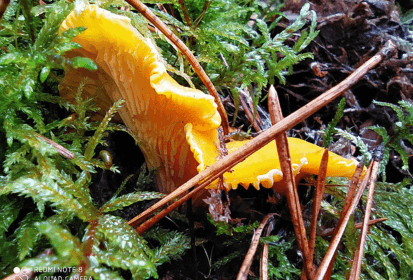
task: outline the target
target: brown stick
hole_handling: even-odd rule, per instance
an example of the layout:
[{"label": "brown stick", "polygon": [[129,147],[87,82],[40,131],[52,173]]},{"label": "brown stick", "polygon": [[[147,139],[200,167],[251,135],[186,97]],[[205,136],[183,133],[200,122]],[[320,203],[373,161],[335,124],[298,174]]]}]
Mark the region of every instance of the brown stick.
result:
[{"label": "brown stick", "polygon": [[186,22],[187,26],[191,27],[192,25],[192,24],[191,20],[189,16],[183,0],[178,0],[178,2],[180,6]]},{"label": "brown stick", "polygon": [[10,2],[10,0],[0,0],[0,19],[2,19],[2,17],[4,14]]},{"label": "brown stick", "polygon": [[[356,189],[361,177],[363,169],[364,169],[364,162],[360,162],[358,165],[354,175],[350,183],[341,214],[340,213],[340,218],[337,224],[336,228],[333,232],[334,235],[337,231],[342,225],[345,214],[349,211],[349,206],[350,208],[351,203],[354,199]],[[333,271],[336,255],[336,250],[329,264],[328,268],[324,277],[324,280],[329,279],[330,279]]]},{"label": "brown stick", "polygon": [[359,240],[358,247],[356,251],[349,279],[351,280],[355,280],[359,279],[361,273],[361,269],[362,261],[364,254],[364,249],[367,235],[368,231],[368,223],[370,220],[371,208],[372,208],[375,185],[377,178],[378,169],[379,169],[380,160],[375,159],[373,165],[371,174],[367,201],[364,219]]},{"label": "brown stick", "polygon": [[[261,253],[260,264],[260,280],[268,280],[268,259],[269,249],[269,245],[268,243],[264,243],[263,248]],[[270,221],[265,233],[265,236],[269,236],[274,227],[274,223],[271,221]]]},{"label": "brown stick", "polygon": [[245,257],[239,272],[236,279],[238,280],[242,280],[247,279],[249,270],[251,266],[253,259],[259,243],[260,237],[265,226],[269,219],[275,215],[275,213],[271,213],[267,215],[266,215],[255,232],[251,245]]},{"label": "brown stick", "polygon": [[192,53],[187,47],[168,27],[165,23],[164,23],[146,7],[143,3],[138,0],[125,0],[137,10],[167,37],[184,55],[192,66],[194,70],[200,78],[210,94],[213,96],[218,107],[218,111],[221,117],[223,130],[226,136],[229,132],[229,123],[226,112],[222,103],[220,99],[217,91],[201,66]]},{"label": "brown stick", "polygon": [[140,234],[144,233],[145,231],[149,229],[160,220],[171,212],[178,207],[184,203],[194,195],[205,188],[207,186],[215,180],[210,178],[206,180],[201,184],[195,187],[194,188],[190,193],[188,193],[177,201],[175,202],[171,205],[159,212],[158,214],[144,222],[142,221],[147,217],[143,216],[138,216],[128,222],[129,225],[133,227],[137,225],[142,222],[143,222],[137,229],[136,227],[136,231]]},{"label": "brown stick", "polygon": [[239,149],[219,160],[214,164],[201,172],[149,208],[127,223],[131,225],[136,225],[136,220],[143,219],[166,204],[172,199],[183,194],[193,187],[206,179],[216,179],[238,163],[244,160],[253,153],[261,148],[272,140],[281,133],[290,129],[339,96],[347,90],[370,70],[396,49],[396,45],[389,41],[383,49],[360,67],[353,73],[340,83],[306,105],[288,116],[244,145]]},{"label": "brown stick", "polygon": [[[386,221],[389,218],[380,218],[376,219],[370,220],[368,222],[368,226],[370,227],[379,223]],[[363,224],[364,223],[357,223],[353,226],[357,229],[358,229],[362,228]]]},{"label": "brown stick", "polygon": [[66,158],[70,159],[74,159],[74,153],[57,143],[37,133],[35,133],[37,137],[43,140],[54,147],[59,154]]},{"label": "brown stick", "polygon": [[[379,219],[374,219],[369,221],[368,224],[369,228],[370,227],[377,224],[387,220],[389,218],[377,218]],[[334,229],[332,229],[320,235],[322,237],[326,237],[331,235],[334,234]],[[359,229],[361,229],[363,225],[363,223],[355,223],[354,226],[354,228]]]},{"label": "brown stick", "polygon": [[[284,184],[286,185],[287,191],[286,195],[294,229],[300,251],[303,252],[303,257],[304,269],[307,276],[310,280],[313,269],[312,260],[310,263],[310,253],[303,220],[301,208],[296,187],[295,178],[293,171],[289,149],[289,147],[286,133],[285,132],[278,135],[275,139],[283,177]],[[283,119],[282,112],[275,88],[271,85],[269,90],[268,99],[268,106],[272,124],[275,124]]]},{"label": "brown stick", "polygon": [[254,128],[257,132],[261,132],[261,128],[258,119],[258,111],[255,116],[256,117],[253,116],[254,112],[254,110],[250,108],[249,104],[244,100],[244,98],[248,99],[248,96],[246,92],[242,91],[240,91],[240,97],[239,95],[240,102],[248,119]]},{"label": "brown stick", "polygon": [[344,217],[341,225],[338,229],[334,236],[326,253],[317,271],[316,275],[314,279],[319,280],[323,279],[326,272],[340,242],[345,230],[347,224],[358,203],[361,198],[366,187],[372,170],[373,164],[372,160],[367,170],[367,173],[362,182],[360,187],[358,189],[356,195]]},{"label": "brown stick", "polygon": [[312,215],[311,228],[310,233],[309,244],[310,256],[309,260],[312,264],[313,260],[315,247],[316,234],[317,224],[319,213],[321,207],[321,203],[324,193],[326,176],[328,163],[328,151],[326,148],[323,155],[320,166],[320,171],[317,179],[316,188],[313,204]]}]

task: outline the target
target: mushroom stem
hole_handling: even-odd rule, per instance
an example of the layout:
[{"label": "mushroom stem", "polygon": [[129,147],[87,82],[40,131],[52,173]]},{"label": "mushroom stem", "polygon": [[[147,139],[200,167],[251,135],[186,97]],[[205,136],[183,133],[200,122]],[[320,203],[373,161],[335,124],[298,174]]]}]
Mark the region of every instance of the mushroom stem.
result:
[{"label": "mushroom stem", "polygon": [[175,44],[178,49],[182,52],[189,62],[207,89],[210,94],[214,97],[214,100],[218,107],[218,111],[220,115],[222,123],[221,124],[223,128],[225,136],[229,133],[229,123],[227,115],[224,107],[221,101],[218,93],[211,81],[205,72],[200,64],[192,53],[187,47],[168,27],[165,23],[164,23],[146,7],[143,3],[138,0],[125,0],[137,10],[157,28],[170,40]]}]

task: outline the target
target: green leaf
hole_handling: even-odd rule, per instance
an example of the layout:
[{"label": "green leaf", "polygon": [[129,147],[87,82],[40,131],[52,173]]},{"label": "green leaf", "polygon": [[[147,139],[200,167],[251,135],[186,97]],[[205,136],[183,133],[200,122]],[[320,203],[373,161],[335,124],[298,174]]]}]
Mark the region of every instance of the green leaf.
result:
[{"label": "green leaf", "polygon": [[92,279],[103,280],[124,280],[124,278],[120,276],[119,272],[115,271],[111,271],[109,268],[105,267],[92,267],[88,269],[85,274],[94,278]]},{"label": "green leaf", "polygon": [[152,276],[157,277],[156,269],[149,257],[152,253],[145,241],[139,234],[122,219],[111,215],[106,214],[106,215],[99,217],[98,224],[96,228],[98,232],[103,234],[108,243],[106,251],[98,252],[94,252],[99,256],[100,260],[121,267],[127,263],[133,275],[139,278],[134,279],[145,279]]},{"label": "green leaf", "polygon": [[24,84],[23,89],[24,87],[24,93],[26,97],[26,98],[30,98],[34,90],[35,82],[32,78],[28,77],[25,81]]},{"label": "green leaf", "polygon": [[105,131],[110,121],[113,117],[121,108],[124,104],[126,100],[120,100],[116,101],[111,107],[106,114],[104,118],[100,123],[98,128],[96,129],[95,133],[88,143],[85,152],[85,157],[88,161],[89,160],[93,157],[94,153],[94,151],[99,142],[102,138]]},{"label": "green leaf", "polygon": [[344,110],[346,103],[346,99],[342,98],[338,104],[336,113],[332,121],[328,124],[327,128],[323,130],[324,135],[323,136],[323,147],[327,148],[330,145],[333,140],[333,136],[336,131],[335,127],[336,127],[338,123],[343,116],[344,114]]},{"label": "green leaf", "polygon": [[88,70],[97,70],[98,68],[94,61],[92,59],[85,57],[75,57],[67,61],[67,64],[72,67],[77,68],[84,68]]},{"label": "green leaf", "polygon": [[19,61],[20,61],[22,54],[17,52],[13,52],[15,53],[9,53],[4,55],[0,57],[0,65],[5,65],[18,62]]},{"label": "green leaf", "polygon": [[73,260],[69,258],[67,259],[63,259],[56,255],[44,256],[46,255],[41,255],[41,256],[23,261],[20,265],[20,267],[31,268],[36,269],[43,268],[47,268],[51,270],[55,270],[60,269],[64,267],[72,267],[78,265],[78,264],[73,261]]},{"label": "green leaf", "polygon": [[190,238],[183,234],[174,231],[170,231],[160,228],[155,228],[145,233],[145,237],[157,240],[161,243],[161,246],[153,250],[154,252],[152,260],[156,265],[160,265],[160,264],[181,258],[185,251],[190,248]]},{"label": "green leaf", "polygon": [[51,67],[46,66],[44,67],[43,67],[40,73],[40,81],[43,83],[47,78],[49,74],[51,69],[49,68]]},{"label": "green leaf", "polygon": [[30,213],[20,222],[20,226],[17,230],[16,236],[18,240],[18,257],[21,261],[33,250],[36,242],[40,236],[40,232],[35,228],[34,223],[40,221],[41,221],[41,217],[39,213]]},{"label": "green leaf", "polygon": [[64,41],[62,42],[68,42],[70,41],[79,34],[87,29],[86,27],[76,27],[65,31],[60,35],[59,39],[62,40]]},{"label": "green leaf", "polygon": [[82,249],[82,245],[80,241],[75,237],[66,229],[60,226],[59,226],[46,221],[43,222],[39,222],[35,224],[39,231],[47,236],[51,244],[56,251],[57,254],[64,259],[70,260],[71,264],[78,265],[82,262],[86,262]]},{"label": "green leaf", "polygon": [[18,215],[20,210],[20,207],[18,207],[17,201],[13,200],[9,200],[7,196],[0,196],[0,206],[1,204],[0,213],[0,234],[7,232],[11,224],[14,222]]},{"label": "green leaf", "polygon": [[136,192],[128,194],[115,198],[113,198],[107,202],[101,207],[99,211],[101,212],[105,212],[105,213],[121,209],[125,207],[140,201],[156,199],[162,198],[166,195],[161,193],[153,192]]},{"label": "green leaf", "polygon": [[13,192],[23,194],[32,197],[36,203],[45,204],[43,203],[52,202],[56,206],[67,211],[74,213],[80,218],[85,221],[90,220],[92,216],[98,214],[93,212],[93,209],[88,209],[87,205],[81,204],[78,200],[74,199],[72,195],[59,186],[57,183],[52,180],[45,182],[36,177],[30,178],[34,174],[26,174],[29,175],[7,183],[0,190],[0,195]]}]

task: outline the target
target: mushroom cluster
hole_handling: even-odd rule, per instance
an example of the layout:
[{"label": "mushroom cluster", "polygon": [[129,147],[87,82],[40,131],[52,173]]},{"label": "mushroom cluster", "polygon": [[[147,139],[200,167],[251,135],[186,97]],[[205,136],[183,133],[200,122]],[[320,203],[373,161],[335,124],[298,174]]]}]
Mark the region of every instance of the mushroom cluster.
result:
[{"label": "mushroom cluster", "polygon": [[[138,140],[138,144],[145,157],[148,168],[155,171],[158,191],[169,193],[201,171],[215,163],[218,158],[222,156],[218,131],[221,121],[213,97],[205,94],[199,90],[181,86],[168,74],[159,54],[151,41],[143,37],[131,24],[129,18],[117,15],[93,5],[89,5],[81,12],[73,11],[64,21],[60,28],[60,33],[73,28],[82,26],[88,28],[72,39],[83,47],[67,54],[69,56],[83,56],[94,60],[98,67],[97,71],[68,68],[59,89],[62,96],[72,100],[81,80],[87,78],[88,83],[83,92],[86,96],[95,96],[95,100],[104,113],[114,101],[122,99],[127,102],[119,112],[122,120],[128,128],[132,130]],[[274,141],[255,153],[223,175],[223,183],[226,189],[236,189],[240,184],[247,189],[251,183],[257,190],[260,185],[267,188],[274,188],[281,193],[285,192],[283,185],[278,183],[283,178]],[[290,153],[295,174],[318,174],[320,162],[324,149],[300,139],[289,138]],[[333,153],[329,153],[327,176],[351,177],[356,169],[357,161],[344,158]],[[249,140],[228,142],[225,146],[230,154]],[[209,187],[216,187],[218,182],[214,182]]]}]

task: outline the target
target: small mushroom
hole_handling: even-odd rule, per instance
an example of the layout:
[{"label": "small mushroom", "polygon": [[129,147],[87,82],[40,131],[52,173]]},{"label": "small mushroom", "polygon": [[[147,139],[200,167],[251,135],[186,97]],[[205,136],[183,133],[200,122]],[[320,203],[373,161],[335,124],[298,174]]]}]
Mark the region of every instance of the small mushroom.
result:
[{"label": "small mushroom", "polygon": [[[68,56],[85,56],[93,59],[98,66],[98,70],[94,72],[84,69],[66,68],[66,75],[59,87],[61,95],[71,100],[81,80],[87,77],[90,82],[84,88],[83,94],[96,97],[96,102],[104,111],[114,102],[122,98],[127,102],[119,112],[121,118],[127,127],[132,130],[144,155],[149,169],[156,171],[156,182],[159,191],[169,193],[201,171],[215,163],[220,156],[220,143],[217,130],[221,122],[213,97],[198,90],[179,85],[166,71],[164,64],[160,60],[160,56],[151,40],[144,38],[130,23],[130,19],[109,12],[94,5],[88,5],[82,12],[74,11],[65,19],[60,28],[60,33],[72,28],[83,26],[88,28],[73,39],[83,47],[68,54]],[[236,189],[239,184],[247,188],[251,184],[258,189],[260,184],[267,188],[275,187],[278,192],[285,193],[282,184],[275,184],[283,179],[275,144],[272,142],[232,168],[232,171],[224,174],[224,186],[228,189]],[[290,151],[295,174],[317,174],[324,149],[299,139],[289,138]],[[357,162],[330,153],[327,176],[351,177],[355,170]],[[226,143],[229,154],[247,142],[247,140]],[[209,186],[214,188],[218,182],[214,182]]]}]

